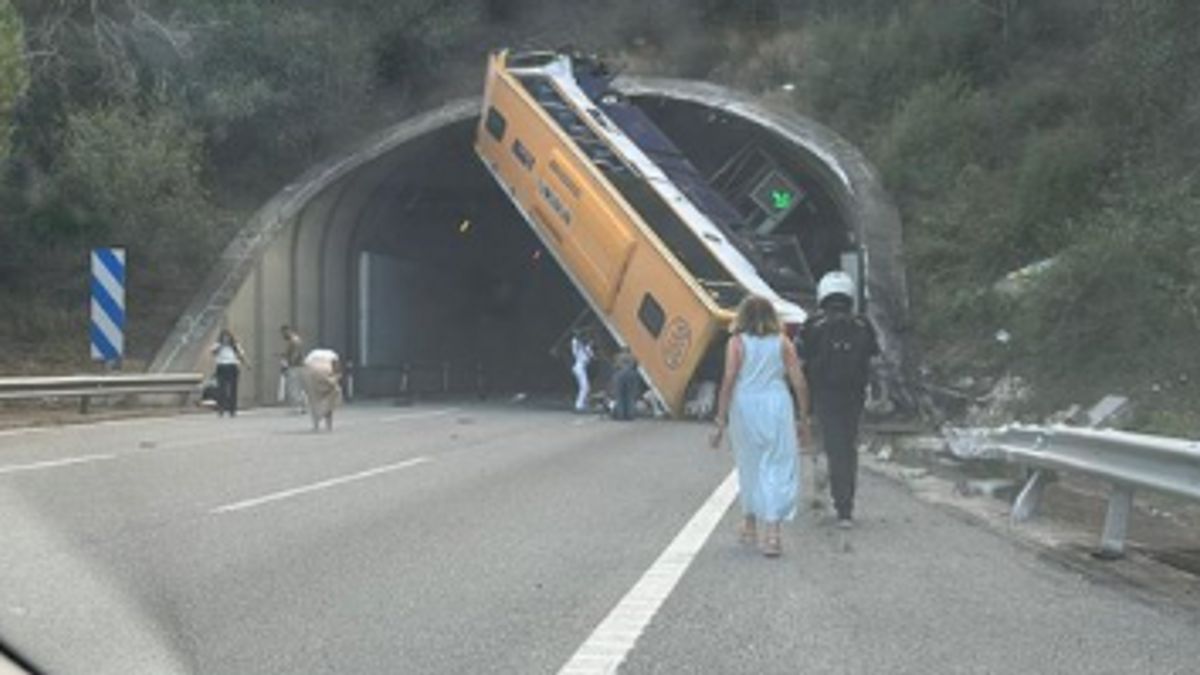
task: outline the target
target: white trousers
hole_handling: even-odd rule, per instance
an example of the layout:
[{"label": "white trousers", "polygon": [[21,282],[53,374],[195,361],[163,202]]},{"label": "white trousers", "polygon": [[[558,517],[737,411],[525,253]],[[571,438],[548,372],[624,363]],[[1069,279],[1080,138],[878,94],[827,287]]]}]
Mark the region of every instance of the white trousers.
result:
[{"label": "white trousers", "polygon": [[577,380],[578,392],[575,403],[575,410],[581,411],[586,409],[589,390],[589,385],[586,368],[586,363],[582,362],[576,362],[572,368],[572,372]]}]

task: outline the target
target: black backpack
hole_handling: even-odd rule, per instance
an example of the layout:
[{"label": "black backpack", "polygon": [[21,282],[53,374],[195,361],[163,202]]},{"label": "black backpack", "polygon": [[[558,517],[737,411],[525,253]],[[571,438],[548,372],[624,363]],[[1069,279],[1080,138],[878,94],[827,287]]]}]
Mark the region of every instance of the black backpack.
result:
[{"label": "black backpack", "polygon": [[815,384],[826,389],[847,389],[862,390],[868,384],[870,361],[876,350],[871,328],[863,318],[846,312],[832,312],[821,317],[814,327],[808,371]]}]

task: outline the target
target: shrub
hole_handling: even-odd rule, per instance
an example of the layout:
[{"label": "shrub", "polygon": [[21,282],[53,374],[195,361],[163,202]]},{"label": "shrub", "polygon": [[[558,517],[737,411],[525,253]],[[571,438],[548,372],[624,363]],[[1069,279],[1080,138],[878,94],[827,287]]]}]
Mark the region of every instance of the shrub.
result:
[{"label": "shrub", "polygon": [[1200,334],[1200,224],[1193,217],[1200,205],[1200,192],[1185,180],[1167,189],[1146,189],[1156,182],[1146,178],[1125,187],[1130,203],[1101,212],[1087,235],[1061,254],[1060,261],[1037,287],[1021,316],[1026,360],[1043,378],[1063,380],[1089,390],[1120,380],[1169,381],[1181,375],[1200,382],[1200,365],[1195,358],[1196,335]]},{"label": "shrub", "polygon": [[874,142],[877,158],[886,182],[902,203],[911,203],[914,198],[927,197],[948,189],[955,184],[957,176],[969,163],[985,163],[980,154],[984,135],[979,105],[964,78],[957,75],[949,75],[918,88],[904,101]]},{"label": "shrub", "polygon": [[29,77],[25,62],[23,32],[21,21],[14,8],[8,0],[0,0],[0,162],[7,158],[11,128],[9,118],[18,101],[28,86]]},{"label": "shrub", "polygon": [[1054,129],[1035,133],[1025,141],[1016,173],[1016,189],[1013,207],[1016,215],[1017,237],[1023,241],[1018,252],[1025,262],[1052,255],[1079,236],[1081,221],[1094,204],[1096,194],[1106,172],[1106,152],[1104,136],[1100,131],[1084,122],[1077,122]]}]

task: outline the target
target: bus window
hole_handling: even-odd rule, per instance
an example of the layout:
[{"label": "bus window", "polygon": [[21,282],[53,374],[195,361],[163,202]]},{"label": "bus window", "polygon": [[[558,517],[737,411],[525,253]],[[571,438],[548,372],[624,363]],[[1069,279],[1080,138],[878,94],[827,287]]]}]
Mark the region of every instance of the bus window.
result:
[{"label": "bus window", "polygon": [[502,141],[506,128],[506,119],[493,107],[489,107],[485,121],[485,126],[490,135],[497,141]]},{"label": "bus window", "polygon": [[528,170],[532,169],[535,162],[533,155],[519,139],[515,139],[512,145],[512,151],[514,155],[518,160],[520,164]]},{"label": "bus window", "polygon": [[658,338],[662,331],[665,321],[665,312],[661,306],[650,293],[645,293],[638,312],[638,317],[642,324],[650,333],[653,337]]}]

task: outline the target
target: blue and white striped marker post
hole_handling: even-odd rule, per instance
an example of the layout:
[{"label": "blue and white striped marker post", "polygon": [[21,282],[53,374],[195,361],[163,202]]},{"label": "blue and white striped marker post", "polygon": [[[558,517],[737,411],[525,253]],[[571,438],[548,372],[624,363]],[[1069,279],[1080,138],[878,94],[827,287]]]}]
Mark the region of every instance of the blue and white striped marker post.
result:
[{"label": "blue and white striped marker post", "polygon": [[91,253],[91,305],[90,328],[91,352],[93,360],[108,362],[118,361],[123,357],[124,349],[125,311],[125,248],[96,248]]}]

